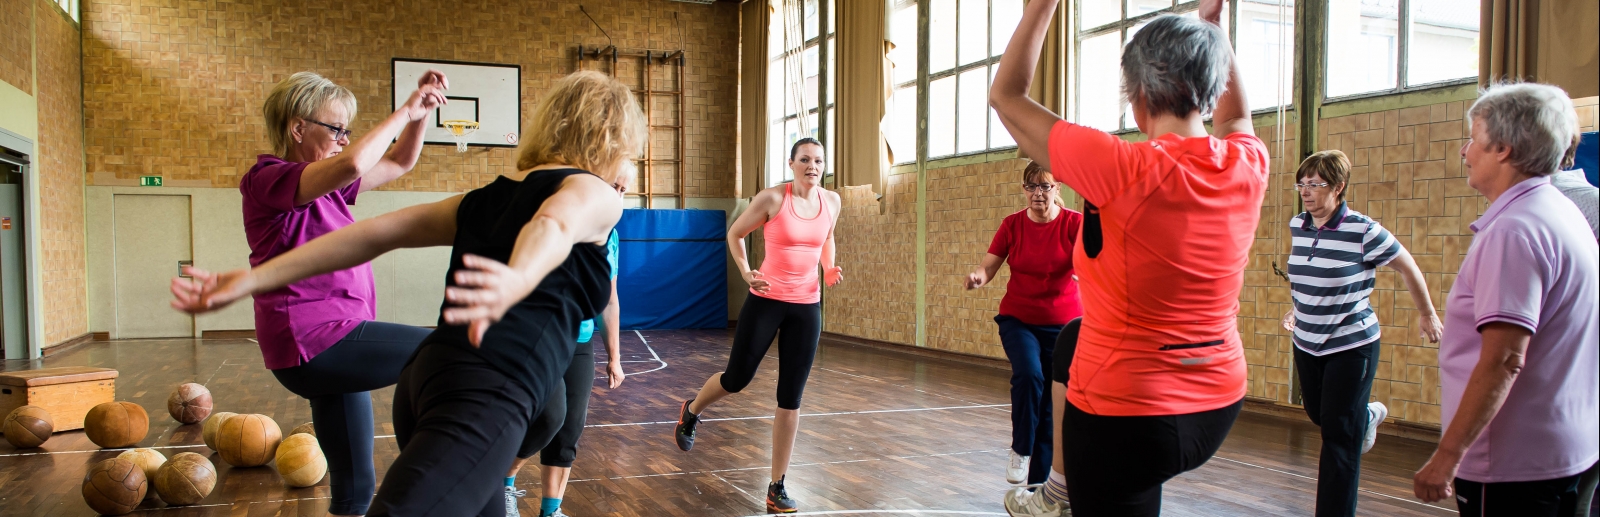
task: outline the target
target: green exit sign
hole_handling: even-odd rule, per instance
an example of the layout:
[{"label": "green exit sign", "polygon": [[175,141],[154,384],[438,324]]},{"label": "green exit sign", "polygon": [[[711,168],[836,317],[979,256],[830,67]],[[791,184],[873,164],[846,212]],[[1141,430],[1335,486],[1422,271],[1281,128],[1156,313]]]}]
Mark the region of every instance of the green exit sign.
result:
[{"label": "green exit sign", "polygon": [[140,186],[149,187],[162,187],[163,178],[160,176],[140,176]]}]

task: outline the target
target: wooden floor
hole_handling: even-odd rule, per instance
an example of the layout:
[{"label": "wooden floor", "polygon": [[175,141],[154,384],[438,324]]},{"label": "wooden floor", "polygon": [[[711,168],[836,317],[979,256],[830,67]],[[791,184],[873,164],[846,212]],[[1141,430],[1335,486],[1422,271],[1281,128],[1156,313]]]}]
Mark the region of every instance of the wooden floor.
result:
[{"label": "wooden floor", "polygon": [[[1009,436],[1007,370],[824,340],[810,378],[789,485],[790,495],[801,502],[804,515],[1006,515],[1000,503]],[[617,390],[595,389],[586,432],[563,509],[572,516],[749,516],[763,514],[777,364],[772,354],[750,388],[705,412],[694,452],[677,451],[670,436],[679,402],[724,365],[731,334],[726,331],[648,331],[625,333],[622,347],[629,380]],[[201,444],[199,425],[180,426],[165,414],[165,397],[181,382],[202,382],[214,393],[217,411],[269,414],[285,430],[310,419],[308,403],[284,390],[264,367],[255,343],[242,339],[95,342],[41,361],[6,361],[2,370],[78,365],[118,368],[117,399],[138,402],[151,413],[151,431],[140,446],[158,448],[169,456],[181,452],[212,453]],[[1310,516],[1314,496],[1319,435],[1311,424],[1245,413],[1213,461],[1166,484],[1165,516]],[[42,449],[16,450],[0,440],[0,515],[92,515],[78,493],[86,466],[118,453],[95,448],[80,431],[56,434]],[[198,506],[168,508],[151,501],[139,510],[164,515],[324,515],[327,507],[328,486],[286,489],[270,467],[232,469],[213,456],[220,472],[216,491]],[[1384,436],[1363,462],[1361,515],[1405,516],[1454,515],[1453,509],[1422,504],[1411,497],[1411,476],[1432,450],[1431,444]],[[379,472],[384,472],[397,453],[390,423],[392,388],[374,394],[380,438],[375,446]],[[521,511],[537,515],[538,469],[531,466],[518,477],[528,494]]]}]

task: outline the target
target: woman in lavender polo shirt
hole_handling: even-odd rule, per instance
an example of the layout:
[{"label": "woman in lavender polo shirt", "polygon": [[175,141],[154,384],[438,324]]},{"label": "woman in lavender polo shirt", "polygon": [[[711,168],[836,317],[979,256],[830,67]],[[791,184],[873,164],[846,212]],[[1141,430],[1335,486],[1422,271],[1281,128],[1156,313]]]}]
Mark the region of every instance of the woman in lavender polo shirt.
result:
[{"label": "woman in lavender polo shirt", "polygon": [[[316,74],[301,71],[273,87],[262,110],[275,154],[263,155],[241,180],[245,229],[251,249],[250,263],[253,267],[320,236],[354,223],[349,207],[359,195],[409,172],[419,157],[429,113],[443,103],[447,82],[443,74],[432,70],[419,79],[419,87],[400,109],[383,119],[370,133],[352,143],[348,128],[357,108],[352,92]],[[374,281],[369,264],[356,267],[317,276],[254,297],[257,336],[266,366],[286,389],[309,400],[320,445],[328,459],[332,501],[330,512],[337,515],[364,515],[376,490],[376,478],[372,455],[374,427],[369,391],[395,384],[404,365],[430,329],[372,321],[375,317]]]},{"label": "woman in lavender polo shirt", "polygon": [[1580,475],[1600,460],[1600,327],[1595,310],[1600,291],[1600,250],[1579,209],[1550,183],[1578,126],[1572,101],[1560,88],[1537,84],[1499,85],[1483,92],[1468,113],[1472,135],[1462,149],[1470,186],[1485,196],[1491,204],[1470,227],[1475,234],[1447,300],[1444,336],[1440,346],[1443,433],[1437,451],[1414,478],[1416,496],[1428,502],[1454,496],[1463,517],[1502,515],[1538,517],[1574,515]]}]

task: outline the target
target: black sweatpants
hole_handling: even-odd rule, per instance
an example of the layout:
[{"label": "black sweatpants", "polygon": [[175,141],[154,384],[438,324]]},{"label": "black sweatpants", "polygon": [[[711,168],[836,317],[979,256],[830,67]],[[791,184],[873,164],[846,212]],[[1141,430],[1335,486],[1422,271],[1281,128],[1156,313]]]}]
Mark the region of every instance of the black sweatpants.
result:
[{"label": "black sweatpants", "polygon": [[1312,421],[1320,427],[1322,441],[1319,463],[1315,516],[1320,517],[1352,517],[1356,515],[1357,497],[1363,443],[1370,416],[1367,406],[1378,364],[1380,344],[1374,343],[1322,356],[1315,356],[1295,347],[1294,360],[1303,393],[1303,407]]},{"label": "black sweatpants", "polygon": [[369,391],[396,384],[404,365],[431,330],[411,326],[367,320],[333,346],[300,365],[271,371],[281,384],[290,391],[309,400],[320,447],[327,459],[331,496],[330,514],[357,515],[366,513],[377,485],[373,456],[374,422]]},{"label": "black sweatpants", "polygon": [[595,381],[593,343],[577,343],[577,351],[561,382],[555,383],[549,396],[550,403],[533,419],[516,456],[522,459],[530,458],[536,452],[540,453],[540,463],[546,466],[570,468],[575,460],[578,441],[581,437],[586,421],[589,399]]},{"label": "black sweatpants", "polygon": [[[1103,416],[1088,414],[1067,400],[1062,421],[1063,466],[1073,515],[1080,517],[1139,517],[1160,515],[1163,483],[1179,474],[1200,467],[1214,455],[1228,434],[1242,407],[1243,399],[1223,408],[1190,414],[1151,416]],[[1056,343],[1053,371],[1059,382],[1068,383],[1071,363],[1075,354],[1081,319],[1075,319],[1063,328]]]},{"label": "black sweatpants", "polygon": [[748,385],[776,336],[779,347],[779,373],[777,393],[778,408],[797,411],[815,357],[821,330],[820,303],[801,304],[778,301],[752,294],[747,297],[741,309],[727,367],[720,379],[722,388],[731,393],[738,393]]},{"label": "black sweatpants", "polygon": [[1549,480],[1520,482],[1482,483],[1456,478],[1453,484],[1461,517],[1565,517],[1573,515],[1577,512],[1580,479],[1582,474]]}]

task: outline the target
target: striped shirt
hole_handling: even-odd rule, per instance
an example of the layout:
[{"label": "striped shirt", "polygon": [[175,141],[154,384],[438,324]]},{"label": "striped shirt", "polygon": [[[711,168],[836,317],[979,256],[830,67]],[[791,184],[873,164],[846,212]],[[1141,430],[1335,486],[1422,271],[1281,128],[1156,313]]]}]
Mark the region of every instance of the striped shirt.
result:
[{"label": "striped shirt", "polygon": [[1377,222],[1341,203],[1336,214],[1321,227],[1315,227],[1312,215],[1302,212],[1291,221],[1292,248],[1287,271],[1292,288],[1295,316],[1294,345],[1309,354],[1321,356],[1376,342],[1380,336],[1378,321],[1369,303],[1369,297],[1374,286],[1377,268],[1387,264],[1403,251],[1403,247]]}]

